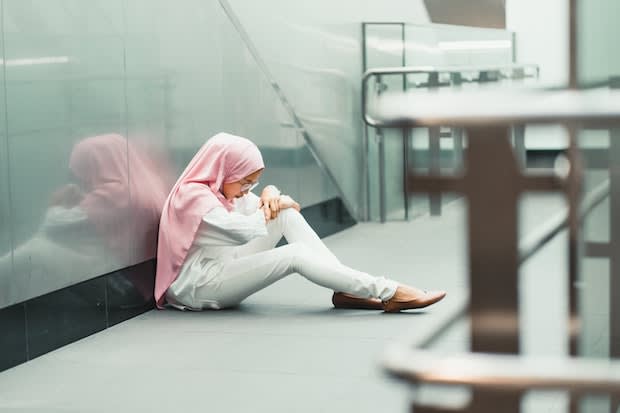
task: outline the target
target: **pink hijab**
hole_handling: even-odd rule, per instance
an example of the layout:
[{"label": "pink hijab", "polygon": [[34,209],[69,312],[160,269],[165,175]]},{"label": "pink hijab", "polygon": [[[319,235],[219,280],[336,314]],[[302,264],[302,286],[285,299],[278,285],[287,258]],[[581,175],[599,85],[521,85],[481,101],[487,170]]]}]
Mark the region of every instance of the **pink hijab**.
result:
[{"label": "pink hijab", "polygon": [[158,308],[163,308],[165,292],[178,276],[203,216],[214,208],[223,206],[230,211],[234,205],[225,198],[220,191],[223,184],[237,181],[265,167],[258,147],[248,139],[224,133],[219,133],[208,140],[193,158],[174,186],[165,203],[160,221],[155,289],[155,298]]}]

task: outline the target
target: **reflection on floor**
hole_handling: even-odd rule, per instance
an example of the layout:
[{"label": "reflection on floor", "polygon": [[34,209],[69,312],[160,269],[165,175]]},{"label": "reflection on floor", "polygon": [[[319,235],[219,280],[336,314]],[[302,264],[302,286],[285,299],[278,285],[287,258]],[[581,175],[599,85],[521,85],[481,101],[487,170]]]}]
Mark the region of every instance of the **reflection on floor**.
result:
[{"label": "reflection on floor", "polygon": [[[374,311],[338,310],[331,308],[331,293],[297,276],[292,276],[251,297],[238,309],[217,312],[187,313],[175,311],[153,311],[0,374],[0,410],[60,412],[164,411],[285,412],[407,412],[412,394],[407,387],[384,376],[377,360],[388,342],[407,338],[413,344],[460,308],[467,296],[464,214],[464,203],[457,201],[445,207],[441,218],[424,217],[408,223],[398,222],[360,224],[327,238],[326,242],[345,263],[377,275],[385,275],[426,288],[446,289],[449,295],[443,302],[424,311],[390,314]],[[523,267],[520,289],[522,298],[524,336],[521,345],[527,353],[554,354],[565,351],[562,318],[566,303],[562,293],[566,279],[565,238],[559,237]],[[522,232],[531,229],[563,205],[556,195],[524,199]],[[436,348],[451,351],[466,349],[469,341],[467,323],[458,323],[436,343]],[[525,403],[528,411],[563,412],[562,395],[555,394]],[[423,398],[463,401],[463,393],[424,389],[419,395]]]}]

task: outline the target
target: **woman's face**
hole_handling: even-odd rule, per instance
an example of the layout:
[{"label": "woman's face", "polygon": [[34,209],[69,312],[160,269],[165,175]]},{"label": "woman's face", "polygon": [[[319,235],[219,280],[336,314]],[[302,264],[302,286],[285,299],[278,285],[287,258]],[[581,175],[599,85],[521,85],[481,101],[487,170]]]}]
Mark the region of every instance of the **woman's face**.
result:
[{"label": "woman's face", "polygon": [[259,178],[263,171],[263,168],[245,177],[238,181],[223,184],[221,191],[225,198],[230,201],[236,198],[240,198],[248,193],[252,185],[257,183]]}]

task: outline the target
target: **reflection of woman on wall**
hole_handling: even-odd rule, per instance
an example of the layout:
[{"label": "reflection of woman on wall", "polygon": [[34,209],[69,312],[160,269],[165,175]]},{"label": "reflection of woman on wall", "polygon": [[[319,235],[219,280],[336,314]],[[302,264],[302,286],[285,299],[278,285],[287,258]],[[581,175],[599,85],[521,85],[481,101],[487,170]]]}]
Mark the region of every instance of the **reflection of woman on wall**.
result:
[{"label": "reflection of woman on wall", "polygon": [[[143,262],[155,257],[159,221],[162,207],[173,182],[172,174],[165,159],[143,146],[128,141],[119,135],[104,135],[86,139],[75,146],[70,162],[70,169],[85,190],[85,194],[79,205],[85,212],[98,235],[111,253],[115,269]],[[122,283],[123,279],[116,277],[110,287],[117,289],[116,293],[126,294],[133,284],[145,300],[152,299],[152,281],[141,277],[125,280],[130,282]]]},{"label": "reflection of woman on wall", "polygon": [[[266,186],[259,197],[249,191],[257,185],[264,168],[262,157],[256,145],[244,138],[222,133],[208,140],[194,157],[174,186],[163,209],[160,227],[155,297],[160,309],[166,303],[178,308],[196,310],[225,308],[238,305],[247,297],[292,273],[298,273],[312,282],[335,291],[333,302],[337,307],[374,308],[392,312],[428,306],[445,297],[445,292],[428,293],[383,277],[376,277],[349,267],[340,262],[318,237],[299,212],[299,205],[288,196],[283,195],[273,186]],[[290,245],[274,248],[283,235]]]},{"label": "reflection of woman on wall", "polygon": [[[161,177],[155,162],[120,135],[110,134],[86,138],[75,145],[70,158],[69,167],[76,182],[61,187],[50,197],[50,205],[38,230],[31,239],[13,250],[13,271],[11,272],[11,253],[0,259],[0,274],[13,274],[13,278],[5,280],[6,288],[0,288],[0,304],[8,300],[18,301],[73,284],[89,276],[98,275],[154,257],[156,249],[156,238],[159,215],[169,187]],[[151,293],[144,285],[142,294]]]},{"label": "reflection of woman on wall", "polygon": [[82,140],[73,150],[70,161],[70,168],[85,193],[79,205],[95,228],[98,235],[105,243],[118,264],[125,266],[144,261],[155,256],[158,225],[162,207],[172,183],[167,169],[147,155],[145,150],[130,143],[120,135],[102,135]]}]

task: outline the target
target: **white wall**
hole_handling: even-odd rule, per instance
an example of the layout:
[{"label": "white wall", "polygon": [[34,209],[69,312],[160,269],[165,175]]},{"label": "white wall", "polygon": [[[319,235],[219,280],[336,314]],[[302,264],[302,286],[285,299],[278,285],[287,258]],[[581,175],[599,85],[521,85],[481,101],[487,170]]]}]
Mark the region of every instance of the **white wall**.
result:
[{"label": "white wall", "polygon": [[579,10],[580,15],[579,40],[579,79],[586,82],[605,79],[611,75],[620,75],[620,55],[617,42],[620,37],[620,26],[618,22],[620,18],[620,2],[616,0],[582,0]]},{"label": "white wall", "polygon": [[[531,63],[540,65],[540,81],[545,84],[564,86],[568,81],[568,0],[506,0],[506,21],[507,29],[516,32],[517,56],[517,61],[521,63]],[[548,127],[542,128],[528,127],[526,134],[526,146],[530,149],[561,148],[566,147],[566,136],[562,129],[557,127]]]},{"label": "white wall", "polygon": [[[518,62],[537,63],[541,68],[541,81],[546,84],[565,86],[568,80],[568,0],[506,0],[507,28],[517,34],[517,58]],[[616,0],[580,0],[578,11],[578,73],[580,82],[603,80],[612,75],[620,75],[620,55],[617,51],[617,40],[620,36],[620,25],[616,24],[620,16],[620,3]],[[527,148],[560,148],[566,145],[565,134],[558,128],[550,129],[529,128],[526,137]],[[590,132],[581,140],[584,147],[606,147],[609,138],[603,134]]]},{"label": "white wall", "polygon": [[541,81],[561,85],[566,84],[568,79],[568,0],[506,0],[506,19],[507,29],[515,32],[517,36],[517,58],[518,62],[537,63],[541,68]]}]

